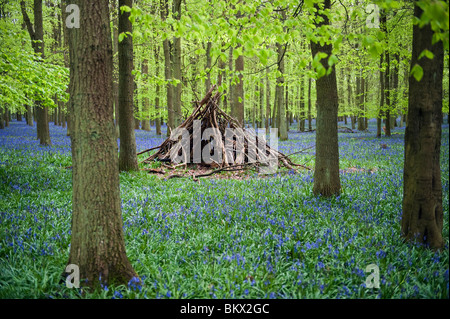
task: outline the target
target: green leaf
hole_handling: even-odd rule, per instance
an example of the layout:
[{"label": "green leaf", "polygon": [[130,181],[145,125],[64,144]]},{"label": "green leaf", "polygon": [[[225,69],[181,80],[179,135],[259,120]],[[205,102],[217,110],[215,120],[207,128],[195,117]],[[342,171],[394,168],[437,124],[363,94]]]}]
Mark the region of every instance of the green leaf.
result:
[{"label": "green leaf", "polygon": [[122,13],[125,12],[131,12],[132,9],[128,6],[124,6],[126,5],[122,6],[121,5],[120,9]]},{"label": "green leaf", "polygon": [[434,54],[430,51],[426,49],[424,49],[419,56],[418,59],[419,61],[422,57],[426,56],[428,59],[432,60],[434,58]]},{"label": "green leaf", "polygon": [[422,79],[423,75],[423,68],[418,64],[416,64],[412,67],[410,75],[414,76],[414,77],[418,82]]},{"label": "green leaf", "polygon": [[123,40],[126,36],[126,34],[122,32],[122,33],[119,34],[118,39],[119,43],[123,41]]},{"label": "green leaf", "polygon": [[338,62],[338,57],[337,59],[336,55],[333,54],[329,57],[328,61],[328,65],[331,67]]}]

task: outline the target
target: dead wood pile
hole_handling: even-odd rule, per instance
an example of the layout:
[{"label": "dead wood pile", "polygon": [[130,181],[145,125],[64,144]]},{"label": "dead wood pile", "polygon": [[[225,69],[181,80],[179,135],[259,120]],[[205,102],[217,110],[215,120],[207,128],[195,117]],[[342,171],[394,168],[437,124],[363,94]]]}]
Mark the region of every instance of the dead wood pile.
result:
[{"label": "dead wood pile", "polygon": [[[157,148],[159,150],[141,162],[148,164],[158,161],[162,162],[164,167],[172,169],[182,166],[192,166],[216,169],[202,176],[208,176],[215,172],[233,170],[242,170],[249,167],[257,167],[261,173],[261,168],[276,165],[276,169],[282,167],[294,170],[293,165],[307,169],[311,169],[303,165],[293,163],[286,155],[271,147],[266,142],[264,136],[255,134],[254,130],[247,130],[237,121],[218,107],[220,95],[219,91],[213,95],[215,88],[214,85],[201,101],[195,102],[196,106],[192,114],[176,129],[172,131],[171,137],[167,138],[160,146],[140,152],[142,154]],[[216,133],[211,137],[205,139],[204,133],[207,128]],[[230,140],[227,130],[237,131],[239,137],[233,136]],[[150,172],[161,173],[159,169],[146,169]],[[205,149],[208,150],[208,144],[210,148],[209,156],[205,156]],[[198,149],[202,150],[201,160],[198,156]]]}]

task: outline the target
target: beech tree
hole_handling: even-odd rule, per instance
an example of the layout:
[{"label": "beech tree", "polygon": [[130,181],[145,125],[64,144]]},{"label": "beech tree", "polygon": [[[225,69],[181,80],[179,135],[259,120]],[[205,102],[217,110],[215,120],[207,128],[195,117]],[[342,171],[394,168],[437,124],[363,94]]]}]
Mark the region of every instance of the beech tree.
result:
[{"label": "beech tree", "polygon": [[[34,18],[34,27],[27,13],[24,0],[20,2],[23,18],[28,30],[34,51],[42,59],[44,59],[44,36],[42,12],[42,0],[34,0],[33,6]],[[48,108],[42,105],[42,102],[38,100],[35,102],[37,129],[37,137],[40,141],[40,145],[51,145],[48,118]]]},{"label": "beech tree", "polygon": [[118,50],[119,58],[119,83],[118,87],[119,117],[120,144],[119,161],[119,167],[120,171],[138,170],[134,125],[133,104],[133,94],[135,86],[132,73],[133,69],[133,47],[132,36],[126,34],[126,32],[132,32],[132,24],[129,18],[130,15],[128,10],[121,11],[122,6],[132,7],[133,0],[119,0],[119,20],[118,24],[119,40]]},{"label": "beech tree", "polygon": [[[411,75],[409,79],[409,90],[408,113],[405,132],[404,180],[401,230],[405,239],[417,242],[434,249],[442,248],[444,242],[442,237],[443,223],[442,189],[440,159],[441,134],[443,117],[442,108],[444,46],[442,41],[436,41],[435,33],[430,22],[424,25],[420,22],[413,25],[413,47],[411,63]],[[426,3],[415,1],[414,16],[419,20],[426,9],[436,5],[435,9],[444,5],[438,1],[433,1]],[[448,47],[448,19],[447,21],[447,49]],[[431,15],[428,10],[427,15]]]},{"label": "beech tree", "polygon": [[68,29],[70,58],[70,99],[69,104],[72,121],[71,143],[72,147],[73,178],[72,213],[72,228],[70,252],[68,263],[78,265],[82,285],[95,288],[107,283],[126,284],[137,275],[127,258],[125,249],[119,187],[118,151],[113,120],[112,75],[110,65],[112,51],[109,19],[108,2],[91,0],[74,0],[70,3],[78,5],[80,14],[80,28]]},{"label": "beech tree", "polygon": [[[336,75],[334,64],[332,64],[331,71],[318,78],[316,82],[317,100],[317,117],[316,121],[317,125],[316,134],[316,159],[315,164],[313,193],[325,196],[339,195],[340,191],[339,162],[338,138],[337,127],[338,101]],[[325,71],[330,63],[332,58],[332,44],[328,44],[311,41],[311,49],[312,55],[315,61],[321,61],[316,64],[316,69]],[[328,26],[330,22],[326,12],[318,15],[319,18],[316,23],[317,28]],[[323,5],[323,11],[331,9],[331,0],[324,0]],[[319,5],[317,3],[315,6],[320,11]],[[320,60],[320,56],[325,57]]]}]

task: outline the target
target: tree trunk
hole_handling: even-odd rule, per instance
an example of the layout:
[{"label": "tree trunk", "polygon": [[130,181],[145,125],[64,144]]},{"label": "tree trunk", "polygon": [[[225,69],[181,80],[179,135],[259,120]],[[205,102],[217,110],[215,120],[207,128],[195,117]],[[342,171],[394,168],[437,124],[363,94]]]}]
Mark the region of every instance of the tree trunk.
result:
[{"label": "tree trunk", "polygon": [[284,60],[283,56],[285,47],[277,42],[276,46],[278,55],[277,57],[278,61],[278,67],[279,75],[277,78],[276,94],[277,98],[277,117],[279,132],[280,141],[284,141],[288,139],[286,117],[286,109],[284,95],[284,75],[283,77],[284,71]]},{"label": "tree trunk", "polygon": [[266,128],[265,124],[265,116],[264,97],[264,81],[262,78],[261,81],[259,85],[259,100],[260,112],[259,123],[260,121],[259,127],[264,129]]},{"label": "tree trunk", "polygon": [[30,105],[27,105],[26,108],[27,109],[26,116],[27,125],[32,126],[34,126],[32,112],[32,110]]},{"label": "tree trunk", "polygon": [[142,105],[143,111],[142,130],[149,131],[150,131],[150,121],[149,114],[150,110],[148,92],[148,63],[148,59],[144,59],[141,69],[142,69],[142,74],[144,77],[144,81],[142,90],[143,92],[143,98]]},{"label": "tree trunk", "polygon": [[[331,74],[320,77],[316,82],[317,98],[316,139],[316,157],[314,175],[314,182],[313,191],[315,195],[322,195],[326,197],[340,194],[339,158],[337,120],[338,106],[338,99],[335,67],[333,64]],[[321,44],[311,41],[311,49],[313,58],[319,52],[327,53],[327,58],[320,60],[324,68],[328,68],[328,59],[332,53],[332,44],[319,45]],[[317,26],[326,25],[330,24],[328,16],[321,14],[323,21],[319,22]],[[324,10],[331,8],[331,0],[324,0]],[[319,10],[317,3],[315,7]]]},{"label": "tree trunk", "polygon": [[118,60],[118,34],[119,36],[118,27],[118,19],[117,0],[111,1],[112,22],[112,29],[113,27],[112,33],[113,37],[112,38],[113,43],[112,47],[113,51],[113,65],[112,63],[113,74],[112,78],[113,84],[113,93],[112,91],[114,105],[115,131],[116,137],[120,139],[120,129],[119,120],[120,116],[119,111],[119,102],[118,87],[119,83]]},{"label": "tree trunk", "polygon": [[362,71],[363,70],[358,70],[358,75],[356,79],[357,83],[356,92],[357,90],[357,100],[358,108],[357,106],[358,112],[358,131],[363,131],[365,130],[364,119],[363,114],[364,116],[364,79],[361,73]]},{"label": "tree trunk", "polygon": [[5,110],[2,108],[0,108],[0,129],[4,129],[5,127],[4,112]]},{"label": "tree trunk", "polygon": [[[26,24],[32,42],[32,46],[35,53],[44,59],[44,33],[43,29],[42,6],[42,0],[34,0],[34,30],[25,8],[25,2],[21,0],[21,8],[23,17]],[[40,141],[40,144],[46,146],[51,145],[50,133],[49,133],[48,110],[47,108],[42,106],[40,101],[35,101],[36,111],[37,133],[37,137]]]},{"label": "tree trunk", "polygon": [[89,12],[89,14],[80,14],[80,28],[68,29],[71,67],[71,76],[70,109],[72,116],[73,130],[71,135],[73,172],[72,225],[70,253],[68,263],[79,266],[81,285],[99,289],[101,284],[127,285],[130,279],[137,276],[126,255],[124,239],[119,186],[119,176],[116,138],[114,133],[113,116],[111,69],[108,65],[112,52],[109,22],[108,5],[106,1],[80,0],[72,0],[72,3],[78,5],[81,12]]},{"label": "tree trunk", "polygon": [[[161,119],[159,103],[160,95],[160,85],[157,80],[156,84],[155,93],[155,108],[156,116],[155,120],[156,132],[157,135],[162,135],[161,130]],[[155,61],[156,67],[155,74],[158,79],[159,76],[160,69],[159,58],[159,52],[160,50],[158,45],[155,45],[154,51]]]},{"label": "tree trunk", "polygon": [[[384,74],[385,78],[384,79],[385,101],[386,106],[385,115],[385,136],[391,136],[390,115],[390,96],[389,92],[390,88],[390,64],[389,49],[387,49],[384,54],[385,56],[386,68]],[[387,47],[389,47],[389,36],[387,28],[387,14],[384,10],[380,10],[380,27],[383,32],[385,32],[386,36]]]},{"label": "tree trunk", "polygon": [[399,114],[398,97],[398,89],[399,79],[398,75],[399,71],[399,62],[400,62],[398,53],[394,53],[394,59],[397,63],[394,63],[394,68],[392,76],[392,101],[393,109],[391,121],[391,128],[393,128],[397,126],[397,115]]},{"label": "tree trunk", "polygon": [[[352,94],[351,77],[352,77],[351,70],[350,68],[347,68],[347,72],[348,76],[347,81],[348,99],[348,110],[351,112],[352,108]],[[353,117],[351,113],[350,113],[350,118],[352,125],[352,129],[354,129]],[[347,116],[345,116],[345,119],[347,119]],[[344,123],[347,124],[347,123],[348,122]]]},{"label": "tree trunk", "polygon": [[206,95],[209,91],[211,87],[211,66],[212,62],[211,55],[211,48],[212,44],[209,40],[207,43],[206,50],[206,73],[207,71],[205,82],[205,93]]},{"label": "tree trunk", "polygon": [[266,72],[266,77],[265,75],[266,81],[266,126],[266,133],[269,133],[269,129],[270,123],[269,124],[270,114],[270,110],[271,112],[270,105],[270,87],[269,74],[269,70],[267,67]]},{"label": "tree trunk", "polygon": [[[413,43],[411,65],[419,64],[423,69],[423,78],[418,82],[413,76],[409,76],[409,91],[408,114],[405,132],[404,184],[401,227],[404,238],[424,245],[433,249],[443,248],[444,242],[442,235],[443,223],[442,189],[440,159],[441,135],[443,117],[442,112],[443,86],[442,88],[444,51],[442,42],[440,41],[432,45],[433,32],[429,23],[421,28],[417,24],[413,26]],[[419,60],[419,55],[426,49],[435,54],[432,60],[425,57]],[[418,18],[422,15],[422,10],[415,1],[414,15]]]},{"label": "tree trunk", "polygon": [[[308,76],[308,130],[311,131],[312,131],[312,108],[311,95],[311,91],[312,81],[311,76]],[[311,62],[309,65],[309,69],[311,69]]]},{"label": "tree trunk", "polygon": [[[133,105],[134,82],[132,73],[133,69],[133,48],[132,37],[128,35],[118,44],[119,64],[119,114],[120,136],[119,171],[125,171],[138,170],[134,124]],[[125,6],[132,7],[132,0],[119,0],[118,15],[119,13],[118,30],[119,34],[123,32],[132,32],[132,25],[129,19],[130,12],[120,12],[120,7]]]},{"label": "tree trunk", "polygon": [[235,61],[235,70],[238,74],[238,82],[235,86],[233,91],[234,99],[234,105],[236,118],[243,128],[245,124],[244,113],[244,89],[243,76],[242,72],[244,71],[244,56],[240,55]]},{"label": "tree trunk", "polygon": [[[174,119],[174,128],[178,127],[181,123],[182,117],[181,107],[182,87],[182,78],[181,69],[182,65],[181,58],[181,37],[175,37],[173,41],[174,52],[173,57],[173,78],[179,81],[173,88],[173,97]],[[173,14],[176,20],[180,20],[181,16],[181,0],[173,0]]]},{"label": "tree trunk", "polygon": [[383,53],[380,57],[380,70],[379,74],[380,90],[380,103],[377,116],[377,131],[376,136],[377,138],[381,138],[382,134],[382,130],[381,128],[382,124],[382,120],[384,104],[384,75],[382,70],[381,70],[383,62]]}]

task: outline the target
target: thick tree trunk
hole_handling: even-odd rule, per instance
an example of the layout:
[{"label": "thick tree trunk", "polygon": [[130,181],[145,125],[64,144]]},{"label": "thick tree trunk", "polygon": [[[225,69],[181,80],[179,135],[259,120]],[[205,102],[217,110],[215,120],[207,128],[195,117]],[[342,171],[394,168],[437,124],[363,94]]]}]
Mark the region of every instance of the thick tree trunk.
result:
[{"label": "thick tree trunk", "polygon": [[[132,73],[133,67],[133,48],[132,37],[128,35],[118,44],[119,62],[119,114],[120,136],[119,171],[125,171],[138,170],[134,124],[133,105],[134,82]],[[118,23],[119,33],[126,32],[132,32],[132,25],[129,19],[130,12],[120,12],[120,7],[125,5],[132,8],[132,0],[119,0],[119,21]]]},{"label": "thick tree trunk", "polygon": [[[440,159],[441,135],[441,127],[443,119],[442,110],[443,88],[442,89],[444,49],[441,41],[432,45],[433,32],[429,24],[421,28],[417,25],[413,25],[413,43],[411,67],[418,63],[423,69],[423,78],[418,82],[413,76],[409,76],[409,91],[408,114],[405,133],[404,185],[401,227],[404,238],[408,240],[417,242],[434,249],[443,248],[444,242],[442,235],[443,223],[442,189]],[[426,49],[435,54],[432,60],[425,57],[418,60],[419,55]],[[415,0],[414,16],[420,18],[422,11]]]},{"label": "thick tree trunk", "polygon": [[72,116],[73,131],[71,135],[73,170],[72,226],[70,252],[68,263],[77,265],[80,271],[81,285],[96,288],[103,284],[127,285],[130,279],[137,276],[126,255],[124,239],[119,186],[119,176],[117,150],[117,142],[114,134],[111,69],[108,65],[112,53],[109,20],[108,5],[106,1],[83,0],[72,0],[72,3],[78,5],[81,12],[89,12],[89,14],[80,14],[80,28],[68,29],[70,52],[71,89],[69,106]]},{"label": "thick tree trunk", "polygon": [[[315,163],[313,192],[317,195],[319,194],[327,197],[340,194],[339,158],[337,122],[338,103],[337,86],[335,68],[333,64],[332,71],[329,75],[323,76],[316,81],[317,99],[316,138],[316,159]],[[323,52],[328,54],[327,58],[320,60],[324,67],[328,69],[328,58],[332,53],[332,44],[326,44],[322,45],[311,41],[311,49],[313,58],[319,52]],[[322,14],[323,21],[319,22],[318,26],[330,24],[329,19],[326,15]],[[324,0],[324,10],[331,8],[331,0]],[[317,3],[315,8],[319,9]]]}]

